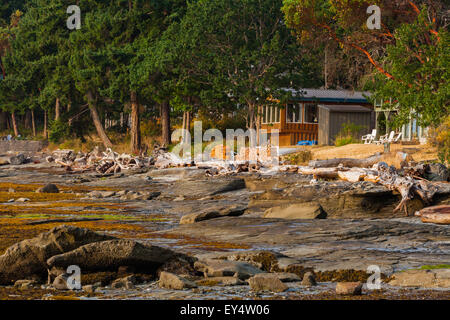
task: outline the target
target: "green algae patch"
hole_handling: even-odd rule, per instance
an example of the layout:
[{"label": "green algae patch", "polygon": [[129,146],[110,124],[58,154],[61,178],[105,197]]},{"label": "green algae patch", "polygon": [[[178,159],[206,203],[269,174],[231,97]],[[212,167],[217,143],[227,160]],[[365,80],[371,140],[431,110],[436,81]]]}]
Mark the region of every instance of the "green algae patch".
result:
[{"label": "green algae patch", "polygon": [[425,265],[420,267],[419,269],[421,270],[425,270],[442,269],[450,269],[450,265],[446,264],[441,264],[437,265]]}]

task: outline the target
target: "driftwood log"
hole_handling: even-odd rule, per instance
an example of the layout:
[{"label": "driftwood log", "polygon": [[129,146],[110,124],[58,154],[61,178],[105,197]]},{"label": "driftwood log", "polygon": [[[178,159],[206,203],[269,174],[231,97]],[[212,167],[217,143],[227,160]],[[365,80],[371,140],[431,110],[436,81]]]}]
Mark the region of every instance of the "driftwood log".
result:
[{"label": "driftwood log", "polygon": [[382,160],[382,154],[377,154],[365,159],[343,158],[330,159],[326,160],[315,160],[309,161],[308,166],[314,168],[328,168],[341,166],[349,168],[359,167],[360,168],[367,168],[371,167],[376,164]]},{"label": "driftwood log", "polygon": [[427,223],[446,224],[450,224],[450,205],[440,205],[438,206],[434,206],[425,208],[415,213],[415,215],[421,217],[422,222]]}]

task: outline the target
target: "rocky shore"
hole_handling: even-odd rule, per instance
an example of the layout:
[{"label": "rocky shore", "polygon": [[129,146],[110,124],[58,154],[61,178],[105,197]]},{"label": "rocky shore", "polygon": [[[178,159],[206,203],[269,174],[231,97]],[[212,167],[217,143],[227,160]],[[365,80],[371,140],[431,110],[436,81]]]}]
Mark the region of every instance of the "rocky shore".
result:
[{"label": "rocky shore", "polygon": [[[404,213],[391,213],[402,197],[383,186],[367,181],[356,182],[319,180],[311,184],[311,176],[288,172],[275,174],[243,173],[227,176],[206,177],[205,169],[189,168],[148,169],[115,174],[69,173],[58,165],[35,159],[27,164],[2,166],[0,170],[0,286],[0,299],[24,298],[51,299],[61,297],[96,299],[215,299],[236,298],[323,299],[388,299],[450,298],[450,225],[425,223],[417,216],[404,217]],[[435,182],[440,185],[431,205],[450,205],[450,185],[446,182]],[[68,267],[75,265],[81,269],[81,290],[70,290]],[[372,274],[368,266],[379,266],[382,282],[379,290],[368,289],[367,281]],[[420,199],[415,199],[408,204],[410,212],[420,211],[425,205]]]}]

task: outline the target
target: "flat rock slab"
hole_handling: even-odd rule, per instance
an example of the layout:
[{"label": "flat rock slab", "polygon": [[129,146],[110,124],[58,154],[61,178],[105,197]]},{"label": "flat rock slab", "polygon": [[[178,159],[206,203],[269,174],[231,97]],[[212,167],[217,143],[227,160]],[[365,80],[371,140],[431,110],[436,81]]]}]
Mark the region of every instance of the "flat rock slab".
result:
[{"label": "flat rock slab", "polygon": [[222,277],[229,276],[238,278],[242,280],[245,280],[254,275],[263,272],[257,268],[250,264],[244,262],[223,260],[207,259],[195,262],[194,267],[196,270],[204,273],[205,277]]},{"label": "flat rock slab", "polygon": [[228,178],[213,178],[209,180],[204,180],[182,181],[175,183],[172,190],[169,191],[176,196],[180,196],[190,198],[194,197],[199,198],[215,195],[231,191],[240,190],[245,188],[245,183],[244,179],[238,178]]},{"label": "flat rock slab", "polygon": [[310,202],[312,203],[295,204],[270,208],[266,210],[263,216],[266,218],[297,219],[324,219],[327,215],[320,204],[316,202]]},{"label": "flat rock slab", "polygon": [[247,208],[242,206],[234,205],[226,207],[211,208],[203,210],[197,213],[193,213],[183,216],[180,221],[180,224],[191,224],[197,222],[216,218],[220,217],[231,216],[239,216],[243,214]]},{"label": "flat rock slab", "polygon": [[359,270],[367,270],[368,265],[379,265],[385,274],[390,274],[399,270],[415,268],[432,263],[437,264],[444,264],[450,262],[450,227],[443,225],[424,224],[417,218],[386,219],[372,220],[329,219],[321,220],[289,220],[258,218],[242,216],[220,218],[199,222],[193,225],[182,225],[165,233],[202,238],[214,241],[220,241],[234,243],[244,243],[254,250],[264,249],[279,252],[297,260],[303,267],[311,267],[319,271],[346,270],[350,269]]},{"label": "flat rock slab", "polygon": [[438,288],[450,288],[450,269],[433,269],[431,270],[408,270],[403,272],[395,273],[392,280],[388,284],[395,286],[415,287]]}]

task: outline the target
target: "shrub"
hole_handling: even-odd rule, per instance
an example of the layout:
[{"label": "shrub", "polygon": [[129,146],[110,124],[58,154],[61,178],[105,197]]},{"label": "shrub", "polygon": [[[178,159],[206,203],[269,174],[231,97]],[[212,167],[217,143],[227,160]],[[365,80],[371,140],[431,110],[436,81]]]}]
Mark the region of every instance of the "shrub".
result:
[{"label": "shrub", "polygon": [[335,146],[343,146],[349,144],[355,143],[359,143],[361,142],[359,139],[358,135],[360,131],[364,128],[363,126],[352,123],[344,123],[338,135],[336,136],[335,141]]},{"label": "shrub", "polygon": [[439,159],[443,164],[450,163],[450,116],[447,116],[443,123],[436,128],[430,128],[428,136],[430,144],[438,148],[438,155]]},{"label": "shrub", "polygon": [[288,155],[286,160],[291,164],[294,165],[299,165],[304,164],[311,160],[312,160],[312,154],[311,150],[305,149],[301,150],[301,151],[294,154]]},{"label": "shrub", "polygon": [[68,124],[59,120],[55,120],[50,123],[50,125],[49,140],[52,142],[57,143],[69,137],[70,131]]}]

